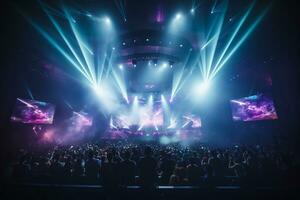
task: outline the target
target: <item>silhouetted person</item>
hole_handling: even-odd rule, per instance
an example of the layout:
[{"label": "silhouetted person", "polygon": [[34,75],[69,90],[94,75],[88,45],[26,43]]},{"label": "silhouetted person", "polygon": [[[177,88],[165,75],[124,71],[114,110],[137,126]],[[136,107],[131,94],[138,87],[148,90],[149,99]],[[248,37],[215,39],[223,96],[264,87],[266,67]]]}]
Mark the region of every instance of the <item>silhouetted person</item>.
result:
[{"label": "silhouetted person", "polygon": [[18,181],[23,181],[28,180],[28,179],[30,175],[31,167],[27,161],[27,157],[28,156],[24,155],[20,157],[18,164],[15,165],[13,169],[13,177]]},{"label": "silhouetted person", "polygon": [[107,159],[106,162],[103,163],[101,167],[100,176],[102,178],[103,186],[107,189],[109,190],[114,189],[118,186],[118,165],[113,160],[113,155],[110,151],[107,155]]},{"label": "silhouetted person", "polygon": [[189,183],[189,184],[194,185],[199,185],[201,180],[202,173],[201,169],[196,163],[195,157],[190,159],[190,163],[187,167],[187,179]]},{"label": "silhouetted person", "polygon": [[224,177],[224,169],[223,164],[221,160],[217,155],[217,153],[216,151],[212,151],[211,153],[211,157],[208,160],[208,175],[209,179],[215,183],[219,183]]},{"label": "silhouetted person", "polygon": [[50,170],[50,174],[52,177],[53,181],[55,181],[59,182],[63,181],[64,175],[64,166],[62,161],[61,163],[61,155],[59,153],[55,153],[51,161]]},{"label": "silhouetted person", "polygon": [[122,185],[134,185],[135,183],[135,178],[136,164],[135,162],[131,160],[131,153],[130,151],[126,151],[123,156],[124,160],[120,163],[120,180]]},{"label": "silhouetted person", "polygon": [[170,155],[168,154],[163,153],[163,156],[160,162],[160,166],[159,166],[161,173],[162,171],[161,176],[161,182],[164,184],[168,184],[170,177],[172,174],[175,166],[175,162],[171,159]]},{"label": "silhouetted person", "polygon": [[93,182],[97,180],[99,176],[100,169],[100,165],[101,163],[99,159],[94,158],[94,153],[91,149],[88,153],[88,158],[85,162],[85,170],[86,176],[88,181],[92,181]]},{"label": "silhouetted person", "polygon": [[185,185],[187,184],[186,175],[186,168],[184,167],[176,167],[174,170],[173,174],[171,176],[169,181],[169,185]]},{"label": "silhouetted person", "polygon": [[147,146],[144,151],[144,157],[141,158],[138,165],[140,174],[140,184],[145,187],[149,187],[154,186],[155,182],[156,182],[157,178],[156,168],[157,164],[155,160],[152,156],[152,151],[151,147]]}]

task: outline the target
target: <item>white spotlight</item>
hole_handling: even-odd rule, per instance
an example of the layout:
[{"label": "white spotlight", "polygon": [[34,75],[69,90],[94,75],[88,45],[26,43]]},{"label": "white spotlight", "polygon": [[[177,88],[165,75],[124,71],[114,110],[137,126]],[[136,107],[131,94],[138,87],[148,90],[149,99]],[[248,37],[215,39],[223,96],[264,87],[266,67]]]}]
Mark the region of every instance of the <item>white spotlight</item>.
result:
[{"label": "white spotlight", "polygon": [[153,101],[153,95],[149,95],[151,96],[149,97],[150,101]]},{"label": "white spotlight", "polygon": [[107,25],[110,25],[111,24],[111,20],[107,17],[105,17],[104,20]]},{"label": "white spotlight", "polygon": [[191,8],[190,13],[193,14],[195,13],[195,9],[193,8]]},{"label": "white spotlight", "polygon": [[175,19],[178,20],[183,16],[179,13],[177,13]]},{"label": "white spotlight", "polygon": [[161,102],[165,102],[165,100],[164,95],[161,95]]},{"label": "white spotlight", "polygon": [[123,65],[121,64],[119,64],[119,69],[123,70]]},{"label": "white spotlight", "polygon": [[206,80],[206,81],[203,82],[198,85],[197,85],[195,89],[197,94],[202,94],[208,90],[210,86],[210,82]]}]

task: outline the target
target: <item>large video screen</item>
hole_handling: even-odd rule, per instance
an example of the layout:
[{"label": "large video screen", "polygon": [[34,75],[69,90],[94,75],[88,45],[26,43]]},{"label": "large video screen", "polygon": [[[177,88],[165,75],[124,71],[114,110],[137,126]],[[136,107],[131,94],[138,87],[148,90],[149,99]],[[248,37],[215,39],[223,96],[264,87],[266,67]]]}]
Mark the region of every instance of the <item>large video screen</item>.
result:
[{"label": "large video screen", "polygon": [[17,98],[14,110],[11,117],[11,121],[15,122],[19,122],[29,124],[52,124],[55,111],[55,106],[52,104],[33,100],[29,100]]},{"label": "large video screen", "polygon": [[202,127],[202,124],[200,116],[194,114],[188,113],[184,113],[186,114],[183,114],[179,117],[170,116],[169,124],[165,127],[168,129],[181,129],[190,130],[200,128]]},{"label": "large video screen", "polygon": [[258,94],[260,95],[255,95],[239,99],[233,100],[230,101],[232,109],[232,116],[234,121],[248,121],[267,120],[271,120],[276,119],[278,118],[274,105],[273,101],[270,96],[262,94]]},{"label": "large video screen", "polygon": [[110,119],[110,127],[115,128],[130,128],[130,126],[135,125],[136,125],[143,128],[152,126],[154,127],[163,126],[164,122],[163,109],[159,106],[150,107],[148,106],[140,106],[134,110],[128,109],[123,110],[118,113]]},{"label": "large video screen", "polygon": [[187,127],[194,128],[200,128],[202,126],[201,122],[201,118],[199,116],[192,114],[187,114],[182,116],[183,120],[183,123],[182,128],[189,128]]}]

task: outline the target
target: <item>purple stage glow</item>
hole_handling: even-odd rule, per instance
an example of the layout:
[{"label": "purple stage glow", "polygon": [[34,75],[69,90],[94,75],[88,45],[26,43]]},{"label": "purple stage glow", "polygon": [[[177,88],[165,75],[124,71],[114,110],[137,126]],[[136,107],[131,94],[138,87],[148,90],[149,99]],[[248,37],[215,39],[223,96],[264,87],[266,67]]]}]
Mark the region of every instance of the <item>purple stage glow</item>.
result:
[{"label": "purple stage glow", "polygon": [[72,123],[75,124],[79,125],[83,127],[84,126],[92,126],[93,120],[93,118],[86,113],[82,112],[73,112]]},{"label": "purple stage glow", "polygon": [[74,110],[73,115],[70,119],[71,124],[72,125],[68,127],[68,132],[80,133],[84,133],[85,132],[91,127],[93,122],[93,118],[86,113],[82,112],[75,112]]},{"label": "purple stage glow", "polygon": [[232,109],[233,120],[236,121],[251,121],[277,119],[278,117],[272,99],[268,96],[261,94],[260,95],[256,95],[230,101]]},{"label": "purple stage glow", "polygon": [[155,19],[156,22],[159,23],[163,22],[164,20],[164,14],[161,8],[159,7],[156,14]]},{"label": "purple stage glow", "polygon": [[11,117],[11,121],[15,122],[19,122],[29,124],[52,124],[55,110],[55,106],[49,103],[42,102],[33,100],[28,100],[17,98],[17,99],[14,110]]}]

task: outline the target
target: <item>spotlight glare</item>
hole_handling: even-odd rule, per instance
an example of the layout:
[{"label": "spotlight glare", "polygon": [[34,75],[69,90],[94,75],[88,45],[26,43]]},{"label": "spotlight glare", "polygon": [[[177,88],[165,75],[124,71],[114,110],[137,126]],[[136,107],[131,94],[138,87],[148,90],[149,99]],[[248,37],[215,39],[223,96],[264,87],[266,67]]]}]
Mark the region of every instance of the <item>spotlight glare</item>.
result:
[{"label": "spotlight glare", "polygon": [[119,69],[123,70],[123,65],[121,64],[119,64]]},{"label": "spotlight glare", "polygon": [[178,20],[183,16],[179,13],[177,13],[175,19]]},{"label": "spotlight glare", "polygon": [[153,102],[153,95],[150,95],[149,100],[151,102]]},{"label": "spotlight glare", "polygon": [[193,14],[195,13],[195,9],[193,8],[191,8],[190,13]]},{"label": "spotlight glare", "polygon": [[162,94],[161,96],[161,101],[164,102],[165,100],[164,96]]},{"label": "spotlight glare", "polygon": [[104,20],[107,25],[110,25],[111,23],[111,22],[110,18],[106,17],[105,16]]},{"label": "spotlight glare", "polygon": [[198,83],[195,89],[196,94],[202,94],[206,92],[209,88],[210,86],[210,82],[206,80],[206,81],[203,82],[199,84]]}]

